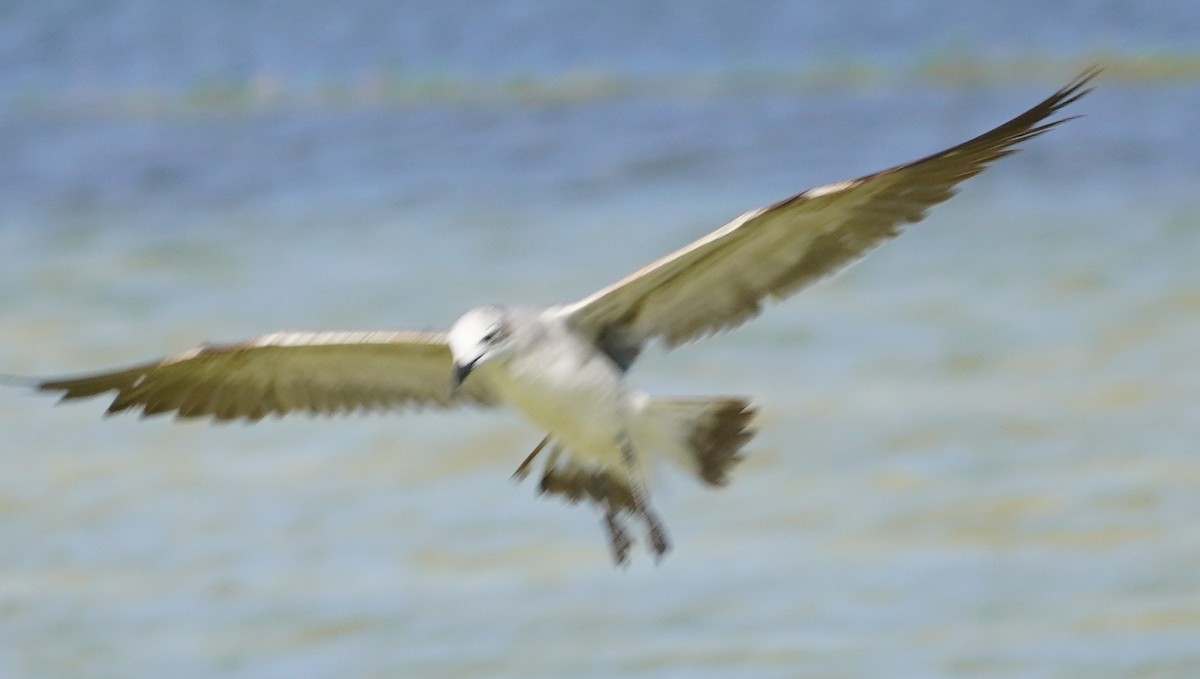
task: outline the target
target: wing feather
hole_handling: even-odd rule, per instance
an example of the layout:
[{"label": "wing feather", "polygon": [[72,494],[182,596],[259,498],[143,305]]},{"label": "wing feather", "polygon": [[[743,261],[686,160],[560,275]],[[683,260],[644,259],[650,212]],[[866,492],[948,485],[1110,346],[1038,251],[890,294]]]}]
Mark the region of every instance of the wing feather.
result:
[{"label": "wing feather", "polygon": [[181,418],[213,417],[218,420],[258,420],[269,415],[281,416],[296,411],[320,414],[422,406],[451,407],[463,404],[494,405],[496,399],[480,385],[469,383],[458,390],[451,391],[453,369],[450,351],[443,334],[406,332],[277,333],[242,343],[205,345],[159,361],[103,373],[42,381],[36,386],[43,391],[61,392],[63,401],[116,392],[107,414],[140,409],[143,416],[172,413]]},{"label": "wing feather", "polygon": [[575,326],[595,338],[621,365],[628,366],[648,340],[659,338],[670,348],[738,325],[760,313],[764,300],[785,298],[808,284],[837,271],[899,233],[905,225],[921,220],[929,208],[953,196],[959,183],[982,172],[989,163],[1015,152],[1015,146],[1068,120],[1043,121],[1091,91],[1084,87],[1098,72],[1092,68],[1028,111],[969,141],[921,159],[854,180],[811,189],[767,207],[744,214],[714,232],[582,300],[564,307],[563,312]]}]

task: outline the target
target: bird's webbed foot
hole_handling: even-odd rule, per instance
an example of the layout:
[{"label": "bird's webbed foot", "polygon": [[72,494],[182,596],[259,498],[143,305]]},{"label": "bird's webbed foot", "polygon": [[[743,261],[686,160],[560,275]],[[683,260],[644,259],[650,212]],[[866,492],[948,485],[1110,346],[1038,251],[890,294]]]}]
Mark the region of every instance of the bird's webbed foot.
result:
[{"label": "bird's webbed foot", "polygon": [[665,529],[655,513],[647,507],[642,507],[641,514],[646,525],[648,541],[655,558],[656,563],[659,563],[671,547],[669,539],[667,537]]},{"label": "bird's webbed foot", "polygon": [[610,505],[605,508],[604,520],[609,538],[610,550],[615,564],[619,566],[626,565],[633,542],[620,519],[618,510]]}]

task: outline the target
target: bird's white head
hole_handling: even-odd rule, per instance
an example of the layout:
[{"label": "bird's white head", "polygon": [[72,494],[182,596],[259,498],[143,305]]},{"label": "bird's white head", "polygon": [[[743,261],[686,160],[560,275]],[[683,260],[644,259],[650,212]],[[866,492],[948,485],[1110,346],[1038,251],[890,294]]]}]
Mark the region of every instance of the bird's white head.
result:
[{"label": "bird's white head", "polygon": [[454,383],[456,388],[474,371],[492,362],[506,358],[513,350],[512,323],[507,309],[501,306],[492,305],[475,308],[465,313],[452,325],[447,337],[455,367]]}]

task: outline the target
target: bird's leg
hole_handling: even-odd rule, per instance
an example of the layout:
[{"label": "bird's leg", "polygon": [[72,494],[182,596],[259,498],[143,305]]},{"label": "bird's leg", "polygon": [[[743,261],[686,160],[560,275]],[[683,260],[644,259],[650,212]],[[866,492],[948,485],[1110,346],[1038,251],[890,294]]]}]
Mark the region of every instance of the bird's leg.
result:
[{"label": "bird's leg", "polygon": [[652,509],[646,504],[642,504],[638,511],[646,527],[648,540],[656,562],[658,564],[669,550],[671,546],[662,523]]},{"label": "bird's leg", "polygon": [[534,460],[550,441],[550,436],[546,436],[522,462],[511,476],[513,480],[521,481],[528,475],[529,467]]},{"label": "bird's leg", "polygon": [[610,547],[615,564],[619,566],[626,564],[632,541],[619,519],[619,510],[610,503],[606,502],[604,518],[610,541]]},{"label": "bird's leg", "polygon": [[670,544],[660,520],[650,507],[645,483],[631,442],[628,435],[622,435],[621,440],[622,460],[626,468],[629,481],[634,512],[641,517],[646,526],[650,545],[655,557],[656,562],[659,562],[670,548]]},{"label": "bird's leg", "polygon": [[653,511],[648,508],[643,508],[643,518],[646,524],[651,547],[654,553],[656,563],[660,562],[671,546],[661,522]]}]

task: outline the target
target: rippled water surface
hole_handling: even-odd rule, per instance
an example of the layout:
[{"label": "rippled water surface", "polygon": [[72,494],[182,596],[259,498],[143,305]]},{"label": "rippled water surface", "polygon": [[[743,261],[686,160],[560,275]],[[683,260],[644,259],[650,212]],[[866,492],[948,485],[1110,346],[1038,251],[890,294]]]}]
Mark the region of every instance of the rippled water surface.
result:
[{"label": "rippled water surface", "polygon": [[55,408],[50,399],[7,388],[0,400],[0,677],[1190,677],[1200,665],[1200,277],[1199,14],[1191,2],[1008,3],[619,3],[562,8],[546,3],[17,3],[0,10],[0,372],[41,375],[98,369],[281,329],[443,328],[467,307],[486,302],[555,302],[582,296],[751,208],[815,185],[859,175],[960,142],[1040,100],[1091,62],[1108,64],[1096,92],[1071,110],[1087,116],[1027,145],[895,242],[737,331],[669,354],[649,351],[632,376],[657,394],[751,394],[763,411],[752,453],[730,486],[714,493],[671,473],[658,478],[653,494],[677,547],[658,568],[640,551],[628,571],[612,570],[596,515],[539,498],[508,475],[541,435],[510,413],[458,412],[263,422],[252,427],[101,417],[101,401]]}]

